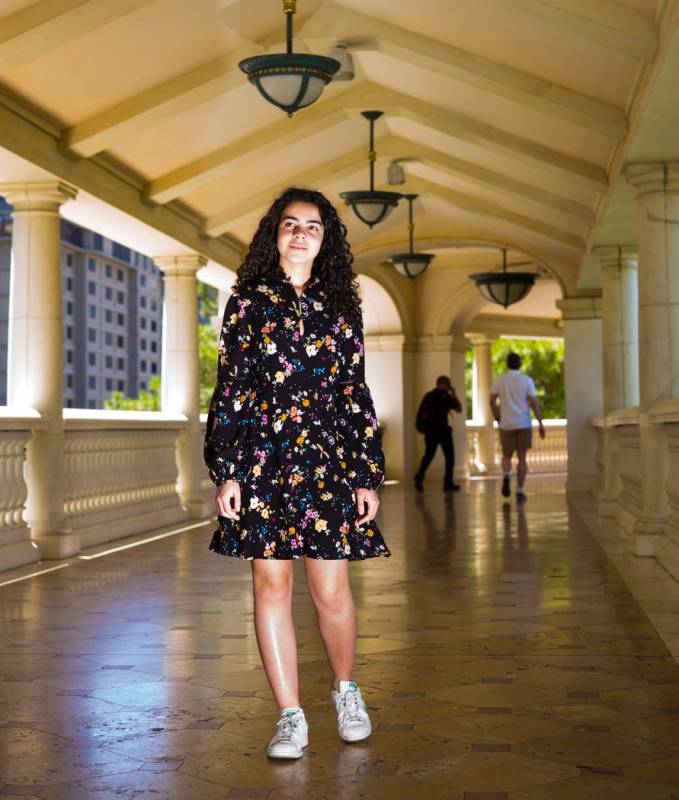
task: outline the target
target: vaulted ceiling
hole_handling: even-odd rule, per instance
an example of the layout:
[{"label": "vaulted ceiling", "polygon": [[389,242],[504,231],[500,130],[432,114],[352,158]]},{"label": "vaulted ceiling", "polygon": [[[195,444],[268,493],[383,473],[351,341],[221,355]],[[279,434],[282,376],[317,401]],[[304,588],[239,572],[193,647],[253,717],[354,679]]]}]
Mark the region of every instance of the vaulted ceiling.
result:
[{"label": "vaulted ceiling", "polygon": [[[331,83],[318,103],[290,118],[265,102],[237,68],[244,56],[283,49],[284,23],[281,0],[3,0],[0,5],[0,148],[66,177],[81,176],[88,192],[171,235],[175,217],[180,240],[222,263],[238,256],[275,193],[289,185],[313,185],[339,204],[338,192],[368,186],[367,125],[359,113],[366,108],[386,112],[377,123],[377,184],[386,188],[386,167],[392,158],[406,158],[407,183],[396,190],[418,192],[415,222],[418,245],[435,249],[439,268],[457,264],[454,245],[462,241],[499,243],[548,266],[569,291],[574,291],[582,258],[595,233],[598,214],[627,141],[667,27],[674,24],[675,0],[333,0],[298,0],[294,48],[327,55],[338,42],[346,43],[357,67],[354,81]],[[343,211],[358,260],[376,263],[407,240],[405,206],[372,231]],[[33,125],[55,141],[49,157],[37,158],[26,127]],[[115,176],[125,188],[118,191],[103,174]]]}]

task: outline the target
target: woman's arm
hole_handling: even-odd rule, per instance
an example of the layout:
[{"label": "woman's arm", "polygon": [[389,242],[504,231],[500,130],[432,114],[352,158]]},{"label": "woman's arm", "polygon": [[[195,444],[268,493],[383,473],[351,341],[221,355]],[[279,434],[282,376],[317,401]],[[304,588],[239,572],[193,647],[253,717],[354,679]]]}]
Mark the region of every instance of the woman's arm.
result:
[{"label": "woman's arm", "polygon": [[363,328],[361,323],[349,323],[340,316],[335,332],[339,341],[340,357],[340,374],[336,389],[336,404],[340,441],[338,450],[348,469],[348,477],[353,489],[377,489],[384,481],[384,456],[371,393],[365,381]]},{"label": "woman's arm", "polygon": [[217,378],[207,420],[204,448],[204,457],[212,482],[219,486],[230,480],[243,481],[251,455],[246,447],[247,431],[256,394],[253,383],[255,356],[253,352],[252,300],[233,292],[227,301],[219,340]]}]

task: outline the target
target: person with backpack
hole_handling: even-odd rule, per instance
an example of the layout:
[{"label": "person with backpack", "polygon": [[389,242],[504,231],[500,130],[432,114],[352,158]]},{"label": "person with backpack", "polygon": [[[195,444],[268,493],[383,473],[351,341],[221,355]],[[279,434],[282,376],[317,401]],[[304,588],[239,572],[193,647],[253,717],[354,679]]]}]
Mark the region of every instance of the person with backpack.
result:
[{"label": "person with backpack", "polygon": [[451,427],[448,420],[449,411],[462,412],[462,407],[448,376],[442,375],[437,378],[435,388],[425,394],[420,404],[416,418],[416,430],[425,436],[425,452],[414,478],[416,491],[423,492],[423,482],[426,471],[434,456],[439,444],[444,452],[445,464],[444,491],[457,491],[461,487],[453,482],[454,456],[454,447]]}]

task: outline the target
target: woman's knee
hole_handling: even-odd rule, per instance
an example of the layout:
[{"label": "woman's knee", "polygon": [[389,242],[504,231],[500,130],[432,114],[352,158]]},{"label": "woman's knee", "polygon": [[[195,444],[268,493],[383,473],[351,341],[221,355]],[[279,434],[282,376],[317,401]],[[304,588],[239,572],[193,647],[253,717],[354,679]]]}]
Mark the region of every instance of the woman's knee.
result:
[{"label": "woman's knee", "polygon": [[350,588],[348,583],[343,581],[337,582],[329,582],[320,586],[316,586],[313,593],[313,599],[315,604],[318,609],[327,613],[339,613],[352,604],[352,597]]},{"label": "woman's knee", "polygon": [[280,599],[291,597],[293,585],[293,575],[292,571],[287,564],[281,563],[273,563],[263,562],[261,565],[253,566],[253,582],[255,593],[260,597],[274,597]]}]

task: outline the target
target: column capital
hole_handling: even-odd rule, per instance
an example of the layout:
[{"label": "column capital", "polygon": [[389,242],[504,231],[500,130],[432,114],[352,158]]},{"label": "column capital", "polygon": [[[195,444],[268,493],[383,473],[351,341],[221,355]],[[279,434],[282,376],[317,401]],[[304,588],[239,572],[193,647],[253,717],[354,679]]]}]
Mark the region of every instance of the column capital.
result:
[{"label": "column capital", "polygon": [[638,196],[652,194],[679,193],[679,162],[675,161],[651,162],[628,163],[624,168],[624,174],[626,179],[636,191]]},{"label": "column capital", "polygon": [[175,277],[191,277],[195,276],[196,272],[207,264],[207,258],[199,254],[193,253],[185,253],[187,254],[167,255],[153,257],[154,263],[167,275]]},{"label": "column capital", "polygon": [[0,193],[12,207],[16,211],[39,211],[58,212],[61,205],[68,201],[76,198],[77,194],[76,188],[62,181],[55,180],[51,181],[6,182],[0,183]]},{"label": "column capital", "polygon": [[638,269],[638,250],[636,246],[628,245],[612,245],[610,246],[595,246],[592,250],[592,254],[597,258],[603,270],[610,269],[620,270],[624,267],[627,268]]},{"label": "column capital", "polygon": [[483,333],[467,333],[466,336],[471,343],[473,347],[484,346],[484,345],[488,346],[492,345],[492,343],[497,337],[490,336]]},{"label": "column capital", "polygon": [[562,320],[594,319],[601,318],[601,295],[594,297],[576,297],[564,298],[556,302],[557,307],[562,311]]},{"label": "column capital", "polygon": [[417,341],[416,350],[421,351],[448,352],[452,351],[457,352],[465,352],[468,346],[465,336],[457,336],[453,334],[435,334],[433,335],[424,335],[417,337]]}]

